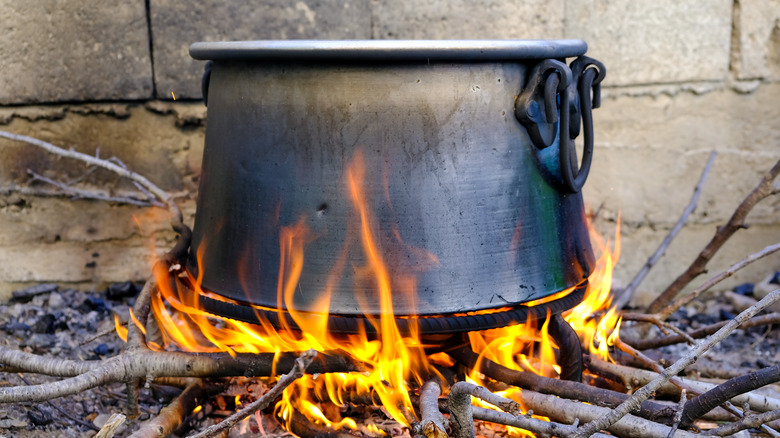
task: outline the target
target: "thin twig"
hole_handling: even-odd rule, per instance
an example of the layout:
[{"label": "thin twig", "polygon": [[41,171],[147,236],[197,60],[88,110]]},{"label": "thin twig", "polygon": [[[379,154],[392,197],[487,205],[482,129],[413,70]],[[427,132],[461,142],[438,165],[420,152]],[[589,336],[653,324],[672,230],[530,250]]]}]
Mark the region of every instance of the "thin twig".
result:
[{"label": "thin twig", "polygon": [[647,274],[651,269],[661,258],[670,244],[681,230],[696,207],[701,194],[702,188],[707,177],[715,160],[717,153],[716,151],[712,151],[699,179],[694,189],[693,195],[689,203],[684,210],[680,218],[654,253],[622,292],[620,296],[614,301],[614,305],[619,309],[623,308],[628,304],[634,293]]},{"label": "thin twig", "polygon": [[744,221],[748,214],[759,201],[772,194],[773,190],[773,181],[780,173],[780,160],[778,160],[770,170],[764,176],[761,181],[748,195],[737,208],[727,223],[718,229],[712,239],[701,252],[691,265],[648,306],[647,313],[657,313],[670,301],[688,284],[694,279],[706,271],[706,265],[723,245],[735,232],[744,227]]},{"label": "thin twig", "polygon": [[727,269],[714,276],[697,288],[691,293],[679,298],[657,313],[658,319],[664,320],[683,306],[689,303],[700,295],[725,279],[731,277],[738,271],[754,262],[759,260],[771,254],[780,250],[780,243],[770,245],[759,251],[750,255],[744,259],[734,264]]},{"label": "thin twig", "polygon": [[[554,395],[547,395],[528,390],[523,390],[520,395],[520,402],[526,409],[541,413],[552,420],[561,423],[570,424],[577,420],[584,421],[593,421],[608,415],[612,409],[560,398]],[[604,426],[609,432],[619,436],[653,438],[666,438],[671,427],[628,414],[609,426]],[[697,435],[684,431],[678,431],[677,438],[692,438]],[[576,433],[579,429],[575,431],[566,431],[555,436],[569,436]],[[594,431],[586,436],[591,436],[598,431]]]},{"label": "thin twig", "polygon": [[685,341],[691,344],[695,344],[695,338],[674,325],[661,320],[657,315],[651,315],[636,313],[622,313],[621,317],[623,321],[634,321],[651,323],[657,326],[660,330],[666,334],[671,331],[681,338],[681,342]]},{"label": "thin twig", "polygon": [[[630,345],[639,350],[653,349],[686,341],[687,339],[678,335],[673,336],[661,337],[658,338],[630,341]],[[742,330],[767,325],[780,324],[780,313],[771,313],[755,317],[741,325]],[[728,323],[728,321],[721,321],[700,328],[692,331],[686,335],[695,339],[699,339],[714,333]]]},{"label": "thin twig", "polygon": [[715,436],[731,436],[742,430],[756,428],[780,418],[780,409],[754,415],[747,415],[743,418],[737,421],[725,425],[715,429],[710,430],[704,433],[704,435]]},{"label": "thin twig", "polygon": [[63,194],[72,196],[75,199],[90,199],[109,202],[129,204],[139,206],[150,206],[165,207],[165,205],[154,198],[144,200],[128,196],[112,196],[98,191],[81,189],[54,180],[40,175],[29,169],[26,172],[33,177],[33,181],[41,181],[56,187],[61,190]]},{"label": "thin twig", "polygon": [[[68,419],[84,427],[97,431],[101,430],[92,423],[85,422],[73,416],[66,411],[61,408],[58,404],[56,404],[51,400],[46,400],[47,404],[52,407],[59,412]],[[25,384],[31,385],[30,381],[25,378],[20,372],[18,375]]]},{"label": "thin twig", "polygon": [[[637,359],[646,366],[661,374],[664,370],[662,366],[645,355],[641,352],[635,349],[618,338],[614,340],[614,345],[619,349]],[[677,376],[673,376],[668,381],[681,389],[681,393],[690,393],[696,396],[700,396],[703,392]],[[713,404],[707,411],[721,404],[725,410],[739,418],[744,418],[743,411],[740,410],[729,401],[732,397],[728,397],[720,400],[717,404]],[[693,415],[689,412],[690,408],[690,404],[681,415],[682,421],[679,426],[686,430],[693,423],[686,420]],[[762,425],[762,429],[772,436],[776,436],[777,432],[765,425]],[[704,414],[698,412],[697,418]],[[734,397],[742,393],[735,393]],[[681,421],[677,419],[677,424]],[[675,414],[675,418],[679,415]]]},{"label": "thin twig", "polygon": [[317,355],[317,352],[313,350],[308,350],[300,355],[291,371],[281,377],[273,388],[272,388],[261,397],[218,424],[212,426],[199,433],[190,436],[189,438],[207,438],[215,436],[225,430],[229,429],[242,420],[257,411],[266,407],[280,395],[284,389],[297,379],[302,376],[306,369]]},{"label": "thin twig", "polygon": [[696,361],[699,356],[724,339],[743,323],[768,306],[780,299],[780,288],[769,294],[753,306],[741,313],[733,320],[709,338],[700,341],[684,356],[665,370],[655,379],[635,392],[630,398],[601,418],[581,426],[573,436],[580,438],[585,438],[596,432],[605,428],[617,421],[634,409],[643,401],[652,395],[661,385]]},{"label": "thin twig", "polygon": [[157,198],[166,204],[169,210],[173,215],[175,221],[182,222],[182,214],[180,209],[169,194],[138,173],[129,170],[108,160],[98,158],[73,150],[67,150],[41,140],[32,137],[0,131],[0,137],[37,146],[53,154],[65,157],[79,160],[88,164],[109,170],[121,176],[137,182],[142,185]]},{"label": "thin twig", "polygon": [[673,438],[679,427],[680,422],[682,417],[682,413],[685,405],[687,401],[687,391],[682,388],[679,402],[677,408],[672,426],[667,438]]}]

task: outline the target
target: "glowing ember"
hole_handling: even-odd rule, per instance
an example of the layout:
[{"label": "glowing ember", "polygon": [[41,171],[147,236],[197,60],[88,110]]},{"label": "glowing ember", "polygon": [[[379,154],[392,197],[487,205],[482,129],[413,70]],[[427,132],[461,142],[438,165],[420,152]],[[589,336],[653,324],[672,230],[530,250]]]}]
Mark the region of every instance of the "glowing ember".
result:
[{"label": "glowing ember", "polygon": [[[157,279],[162,294],[153,297],[151,305],[154,316],[161,328],[164,347],[196,352],[276,352],[312,350],[338,352],[365,364],[369,370],[363,373],[333,373],[303,377],[285,390],[282,399],[275,408],[275,413],[287,426],[295,415],[304,415],[310,422],[335,429],[344,428],[358,430],[357,422],[325,408],[320,400],[328,400],[335,406],[345,406],[348,395],[377,397],[392,418],[408,427],[415,418],[410,393],[428,379],[440,376],[433,365],[449,367],[455,364],[452,358],[441,352],[427,356],[414,319],[409,320],[409,333],[402,333],[396,324],[392,304],[392,293],[416,294],[415,275],[391,275],[378,245],[374,218],[363,190],[365,171],[362,154],[357,152],[345,173],[345,188],[354,208],[347,228],[353,232],[355,244],[347,242],[316,305],[317,313],[295,311],[293,299],[305,261],[305,246],[318,237],[306,226],[305,217],[280,229],[281,262],[278,277],[277,304],[300,330],[292,330],[286,317],[280,317],[281,329],[276,329],[257,312],[262,324],[252,325],[206,313],[199,306],[199,295],[226,300],[200,289],[201,280],[205,267],[199,266],[199,278],[182,278],[196,293],[165,278]],[[549,377],[557,377],[561,370],[555,361],[555,343],[547,332],[549,320],[538,326],[535,320],[517,325],[467,334],[473,351],[510,369],[528,371]],[[597,266],[589,278],[589,285],[582,303],[563,315],[591,351],[606,359],[609,334],[617,331],[618,320],[613,309],[594,320],[593,315],[606,310],[610,304],[611,272],[620,250],[616,241],[614,255],[604,245]],[[369,336],[364,328],[357,334],[336,336],[327,330],[331,285],[337,281],[346,264],[348,250],[362,251],[364,266],[350,266],[358,273],[357,283],[366,285],[380,294],[381,316],[366,315],[367,324],[372,324],[376,337]],[[501,394],[520,402],[520,389],[513,388]],[[433,264],[438,263],[435,256],[420,249],[412,249]],[[483,377],[475,371],[468,376],[471,381],[484,385]],[[375,425],[360,426],[374,435],[383,434]],[[117,321],[117,332],[126,336],[126,331]],[[512,435],[524,434],[520,429],[508,428]],[[398,243],[403,241],[397,230],[392,230]],[[206,245],[200,245],[198,257],[199,262]]]}]

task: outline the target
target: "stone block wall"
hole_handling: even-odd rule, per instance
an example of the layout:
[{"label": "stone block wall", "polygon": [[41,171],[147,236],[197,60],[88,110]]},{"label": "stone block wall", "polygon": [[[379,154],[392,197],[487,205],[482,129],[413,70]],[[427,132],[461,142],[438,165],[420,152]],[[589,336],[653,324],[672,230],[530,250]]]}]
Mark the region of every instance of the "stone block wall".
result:
[{"label": "stone block wall", "polygon": [[[596,152],[584,196],[599,230],[610,234],[621,217],[622,256],[616,270],[616,281],[626,283],[669,231],[686,204],[711,149],[719,153],[697,209],[686,228],[645,283],[635,302],[645,304],[686,266],[780,154],[780,0],[726,0],[638,2],[627,0],[516,0],[452,1],[372,0],[229,1],[137,0],[110,4],[94,0],[9,0],[0,5],[0,128],[107,158],[113,156],[177,195],[191,224],[205,129],[205,108],[199,100],[203,63],[189,58],[188,46],[195,41],[266,39],[348,39],[579,38],[589,42],[589,54],[604,62],[609,70],[602,107],[595,112]],[[130,187],[106,172],[86,172],[84,165],[57,158],[27,146],[0,139],[0,298],[23,286],[46,281],[98,288],[111,281],[141,280],[149,274],[150,260],[169,247],[173,239],[164,210],[50,196],[51,187],[32,181],[28,171],[60,180],[71,180],[117,194]],[[714,260],[712,271],[780,239],[780,201],[777,196],[763,201],[748,218],[750,228],[739,232]],[[740,275],[734,282],[753,281],[780,267],[780,257],[774,257]]]}]

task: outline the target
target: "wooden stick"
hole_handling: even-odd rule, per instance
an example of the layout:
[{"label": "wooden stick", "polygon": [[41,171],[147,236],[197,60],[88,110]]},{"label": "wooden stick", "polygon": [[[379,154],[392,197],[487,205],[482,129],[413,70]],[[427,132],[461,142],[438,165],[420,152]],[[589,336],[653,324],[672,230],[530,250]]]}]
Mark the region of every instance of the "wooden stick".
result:
[{"label": "wooden stick", "polygon": [[520,407],[517,402],[497,395],[489,391],[484,387],[463,381],[459,381],[454,384],[451,389],[448,398],[449,402],[448,404],[453,432],[454,438],[473,438],[476,436],[473,422],[473,411],[471,402],[472,396],[479,398],[513,415],[520,415]]},{"label": "wooden stick", "polygon": [[674,438],[675,434],[678,430],[684,408],[687,401],[687,391],[682,388],[679,402],[677,408],[677,412],[675,413],[674,420],[672,427],[666,438]]},{"label": "wooden stick", "polygon": [[722,281],[732,276],[738,271],[754,262],[780,250],[780,243],[776,243],[768,246],[761,250],[732,265],[727,269],[721,272],[708,280],[689,294],[679,298],[657,313],[659,320],[664,320],[680,308],[689,303],[703,293]]},{"label": "wooden stick", "polygon": [[[546,421],[534,418],[530,416],[516,416],[508,413],[480,407],[472,407],[473,413],[473,417],[478,420],[515,427],[533,432],[543,436],[563,436],[574,431],[577,426],[551,421]],[[591,437],[598,438],[609,438],[613,436],[597,433]]]},{"label": "wooden stick", "polygon": [[[625,401],[629,396],[622,393],[592,386],[583,383],[549,378],[527,372],[512,370],[485,358],[478,360],[478,355],[472,351],[467,346],[450,352],[454,359],[472,369],[479,364],[479,371],[485,375],[497,381],[521,388],[571,399],[580,400],[603,406],[614,407]],[[674,413],[673,410],[651,401],[643,401],[633,414],[658,422],[670,424]]]},{"label": "wooden stick", "polygon": [[731,436],[742,430],[756,428],[775,420],[780,419],[780,410],[775,410],[756,415],[747,415],[743,418],[737,421],[725,425],[715,429],[710,430],[704,433],[704,435],[713,436]]},{"label": "wooden stick", "polygon": [[281,377],[273,388],[272,388],[261,397],[246,406],[223,421],[206,429],[199,433],[189,436],[189,438],[208,438],[213,437],[224,431],[229,429],[242,420],[257,411],[265,408],[279,396],[284,390],[288,386],[303,375],[306,369],[317,355],[317,352],[313,350],[308,350],[300,354],[302,355],[295,361],[295,366],[286,374]]},{"label": "wooden stick", "polygon": [[684,210],[680,218],[653,254],[628,285],[614,302],[614,306],[620,309],[624,308],[629,302],[639,285],[644,279],[651,269],[661,258],[668,247],[683,227],[696,207],[702,190],[703,185],[709,173],[717,155],[717,151],[712,151],[699,179],[694,189],[693,195],[689,203]]},{"label": "wooden stick", "polygon": [[182,393],[177,396],[174,401],[163,408],[156,417],[145,423],[135,432],[129,438],[156,438],[168,436],[181,425],[183,419],[192,412],[195,408],[206,400],[209,393],[214,393],[223,387],[219,384],[212,387],[205,385],[202,379],[196,378],[190,378],[186,387]]},{"label": "wooden stick", "polygon": [[714,408],[739,395],[747,393],[761,387],[780,381],[780,364],[765,368],[746,375],[731,379],[700,395],[690,400],[686,406],[682,416],[681,427],[686,428],[690,427],[694,421]]},{"label": "wooden stick", "polygon": [[[41,181],[56,187],[61,190],[60,195],[69,195],[74,199],[90,199],[108,202],[121,203],[144,207],[148,206],[165,207],[165,204],[158,201],[153,197],[149,199],[142,199],[132,196],[113,196],[93,190],[80,189],[52,179],[40,175],[29,169],[26,172],[33,177],[33,181]],[[41,192],[41,194],[52,194],[45,192]]]},{"label": "wooden stick", "polygon": [[[769,294],[753,306],[741,313],[733,320],[709,338],[700,341],[684,356],[665,370],[655,379],[635,392],[631,397],[600,419],[592,421],[580,427],[574,437],[583,438],[587,437],[598,431],[608,427],[637,407],[643,401],[652,395],[661,385],[696,361],[699,356],[724,339],[743,323],[768,306],[780,299],[780,288]],[[780,169],[780,161],[777,165]]]},{"label": "wooden stick", "polygon": [[[647,384],[657,378],[660,374],[655,372],[606,362],[591,356],[586,356],[587,369],[593,373],[621,382],[629,389],[634,389]],[[752,393],[745,393],[734,398],[730,401],[738,405],[748,403],[751,410],[762,412],[773,410],[780,410],[780,400]],[[715,384],[690,379],[682,377],[677,377],[689,387],[694,388],[697,393],[703,393],[714,388]],[[657,393],[672,396],[679,396],[680,392],[679,387],[667,382],[658,389]]]},{"label": "wooden stick", "polygon": [[[643,350],[652,349],[687,341],[687,339],[678,335],[662,337],[657,338],[631,341],[630,345],[639,350]],[[780,313],[771,313],[755,317],[745,323],[740,327],[743,329],[768,325],[780,324]],[[728,323],[728,321],[721,321],[716,323],[699,328],[688,333],[688,336],[695,339],[699,339],[714,333]]]},{"label": "wooden stick", "polygon": [[0,137],[6,138],[11,140],[25,143],[39,147],[53,154],[60,156],[79,160],[88,164],[106,169],[138,183],[160,200],[165,203],[177,222],[182,222],[182,214],[179,208],[168,193],[161,189],[143,176],[124,167],[107,160],[102,159],[73,150],[66,150],[44,141],[32,137],[0,131]]},{"label": "wooden stick", "polygon": [[706,271],[706,265],[729,238],[738,230],[744,227],[744,221],[748,214],[757,203],[774,192],[773,181],[780,172],[780,160],[778,160],[769,172],[765,174],[761,181],[739,205],[725,226],[719,227],[714,236],[690,266],[649,305],[646,313],[657,313],[683,289],[691,281]]},{"label": "wooden stick", "polygon": [[[422,434],[427,438],[447,438],[446,425],[447,421],[439,410],[438,405],[438,398],[441,394],[441,387],[437,380],[429,380],[424,383],[420,391],[420,404],[419,408],[421,417],[420,424]],[[474,438],[473,427],[473,421],[471,427],[472,433],[463,436],[462,438]]]},{"label": "wooden stick", "polygon": [[[577,419],[581,421],[593,421],[608,416],[612,409],[564,399],[551,395],[547,395],[524,389],[521,394],[521,402],[525,408],[540,413],[555,421],[569,425]],[[671,427],[628,414],[623,416],[611,425],[603,427],[610,432],[619,436],[651,438],[667,438]],[[692,438],[698,435],[684,431],[678,431],[675,438]],[[577,436],[582,427],[566,434]],[[594,431],[585,436],[590,437],[598,431]]]}]

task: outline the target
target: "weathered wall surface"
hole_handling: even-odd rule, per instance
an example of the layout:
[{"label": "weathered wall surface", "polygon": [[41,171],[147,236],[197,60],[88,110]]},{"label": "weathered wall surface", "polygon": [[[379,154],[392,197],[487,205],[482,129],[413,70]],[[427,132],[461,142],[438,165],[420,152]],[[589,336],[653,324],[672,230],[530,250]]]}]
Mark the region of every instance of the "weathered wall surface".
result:
[{"label": "weathered wall surface", "polygon": [[[0,129],[32,136],[103,157],[115,156],[171,192],[180,193],[185,215],[191,224],[205,125],[205,107],[198,101],[203,63],[188,57],[188,45],[197,41],[309,38],[333,39],[578,38],[589,42],[589,54],[604,62],[609,70],[602,107],[595,112],[596,148],[593,166],[585,191],[586,202],[596,214],[595,226],[604,232],[613,232],[620,211],[623,252],[616,271],[617,282],[627,282],[672,227],[686,204],[711,149],[719,154],[694,216],[642,288],[635,302],[643,304],[681,272],[772,164],[780,157],[780,4],[777,0],[730,0],[638,2],[627,0],[573,0],[435,1],[335,0],[198,2],[167,0],[134,0],[110,6],[94,0],[38,1],[11,0],[0,4]],[[149,272],[150,258],[170,247],[173,237],[165,210],[45,196],[52,188],[31,180],[27,170],[59,180],[85,179],[80,184],[119,194],[129,186],[104,172],[85,173],[85,166],[0,139],[0,298],[13,289],[43,281],[99,287],[106,282],[143,279]],[[739,232],[712,263],[713,271],[780,239],[780,201],[777,196],[764,201],[748,218],[750,229]],[[741,274],[734,282],[753,281],[780,266],[779,256]]]}]

